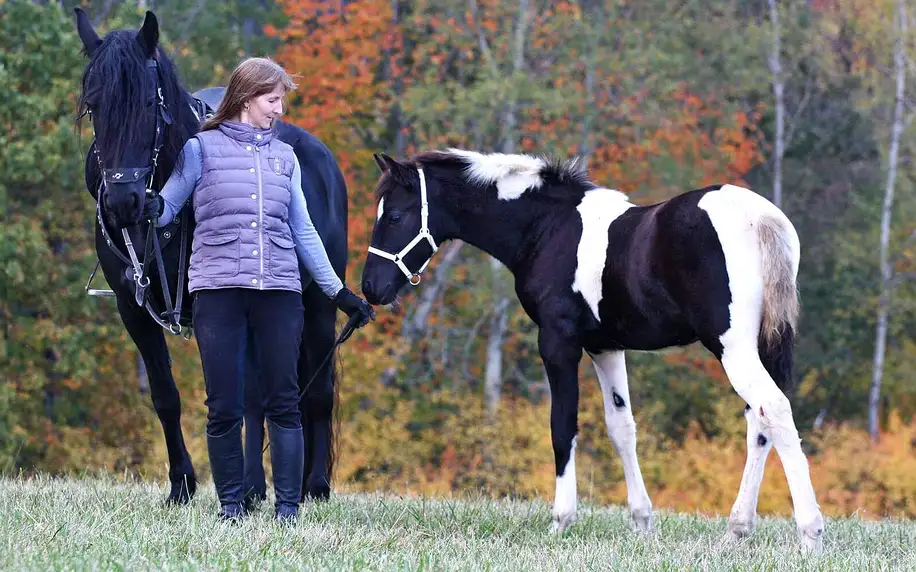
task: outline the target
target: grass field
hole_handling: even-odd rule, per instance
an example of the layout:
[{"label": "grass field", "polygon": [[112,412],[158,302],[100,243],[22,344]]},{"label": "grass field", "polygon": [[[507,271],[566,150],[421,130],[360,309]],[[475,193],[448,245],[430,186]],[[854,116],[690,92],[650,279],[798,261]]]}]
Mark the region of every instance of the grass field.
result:
[{"label": "grass field", "polygon": [[306,505],[298,523],[292,527],[277,526],[271,520],[272,508],[266,505],[243,525],[220,524],[215,517],[217,506],[212,485],[203,486],[190,506],[167,508],[161,504],[166,492],[160,483],[126,484],[110,479],[0,479],[0,568],[13,570],[164,569],[459,570],[916,570],[916,522],[872,522],[853,519],[828,521],[824,555],[804,558],[799,552],[792,521],[763,518],[753,538],[737,544],[720,544],[726,519],[657,512],[655,534],[644,538],[631,532],[626,511],[618,507],[581,506],[579,522],[560,537],[549,535],[549,504],[481,499],[413,499],[389,495],[339,494],[326,504]]}]

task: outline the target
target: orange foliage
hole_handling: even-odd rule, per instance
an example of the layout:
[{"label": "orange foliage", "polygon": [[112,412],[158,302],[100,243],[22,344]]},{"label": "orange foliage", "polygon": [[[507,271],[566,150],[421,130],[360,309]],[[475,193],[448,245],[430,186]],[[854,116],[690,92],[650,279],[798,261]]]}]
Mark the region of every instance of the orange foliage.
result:
[{"label": "orange foliage", "polygon": [[360,0],[348,3],[341,8],[318,0],[279,0],[289,19],[289,25],[282,30],[267,28],[264,33],[280,37],[284,42],[274,58],[290,72],[297,75],[297,90],[289,111],[289,119],[315,135],[327,145],[335,155],[347,181],[350,201],[349,232],[351,253],[362,253],[374,220],[370,181],[360,180],[358,174],[366,172],[364,166],[372,164],[372,153],[377,150],[365,147],[362,137],[384,125],[392,100],[386,82],[377,80],[383,63],[396,61],[402,41],[397,29],[392,27],[390,2],[383,0]]}]

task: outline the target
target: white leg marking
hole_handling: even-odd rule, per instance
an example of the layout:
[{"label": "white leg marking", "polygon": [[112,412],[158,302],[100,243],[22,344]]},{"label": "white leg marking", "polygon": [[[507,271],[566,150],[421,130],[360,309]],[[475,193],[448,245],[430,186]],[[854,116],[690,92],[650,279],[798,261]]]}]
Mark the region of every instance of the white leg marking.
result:
[{"label": "white leg marking", "polygon": [[575,453],[577,436],[573,436],[571,443],[569,458],[562,474],[556,478],[555,500],[553,508],[553,518],[552,531],[558,533],[565,531],[576,520],[577,500],[577,488],[575,462]]},{"label": "white leg marking", "polygon": [[[804,549],[819,552],[822,548],[824,521],[815,497],[807,460],[800,446],[800,441],[788,400],[765,370],[758,353],[758,338],[762,312],[763,282],[761,259],[756,232],[756,222],[762,214],[785,218],[781,211],[763,197],[743,188],[727,185],[720,190],[708,193],[699,201],[699,207],[706,210],[718,235],[725,259],[732,300],[729,306],[730,327],[720,338],[723,347],[722,364],[735,390],[752,409],[763,433],[771,438],[782,463],[793,500],[796,521]],[[798,248],[793,248],[794,259],[798,258]]]},{"label": "white leg marking", "polygon": [[636,451],[636,426],[631,407],[624,351],[600,354],[592,357],[602,390],[608,434],[622,460],[627,488],[629,509],[636,529],[640,531],[650,531],[652,526],[652,505],[641,474]]},{"label": "white leg marking", "polygon": [[581,294],[591,310],[596,320],[600,321],[598,306],[602,296],[602,277],[605,265],[609,241],[608,228],[613,221],[634,205],[628,202],[624,194],[608,189],[595,189],[586,192],[578,208],[582,222],[582,232],[577,251],[577,266],[572,287],[573,291]]},{"label": "white leg marking", "polygon": [[732,509],[728,524],[728,533],[737,538],[741,538],[751,535],[755,528],[757,520],[757,506],[760,488],[764,472],[766,460],[772,448],[772,439],[764,433],[758,421],[753,409],[745,409],[745,416],[747,423],[747,459],[737,498]]}]

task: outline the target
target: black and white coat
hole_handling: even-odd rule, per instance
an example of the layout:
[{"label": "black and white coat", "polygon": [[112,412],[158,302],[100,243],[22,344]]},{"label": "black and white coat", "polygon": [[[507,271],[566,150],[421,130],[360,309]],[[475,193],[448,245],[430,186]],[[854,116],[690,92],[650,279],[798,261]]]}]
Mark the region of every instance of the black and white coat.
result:
[{"label": "black and white coat", "polygon": [[[381,154],[375,157],[383,173],[378,186],[378,215],[363,275],[362,290],[372,304],[391,304],[409,274],[390,260],[416,237],[426,222],[432,241],[421,241],[401,258],[403,266],[416,273],[444,240],[461,239],[495,256],[513,272],[517,295],[525,311],[539,327],[539,350],[548,374],[552,397],[551,428],[557,475],[552,529],[563,532],[575,519],[577,500],[575,465],[578,395],[578,364],[584,349],[593,361],[604,396],[607,431],[623,461],[631,515],[638,530],[651,529],[652,507],[639,467],[624,355],[625,350],[654,350],[700,342],[720,360],[736,392],[745,400],[749,453],[740,489],[729,520],[729,534],[740,537],[751,533],[756,523],[756,504],[766,458],[774,444],[787,474],[803,548],[820,550],[824,526],[788,400],[783,391],[791,382],[792,344],[798,309],[796,281],[800,257],[799,237],[787,217],[768,200],[747,189],[727,184],[690,191],[658,204],[638,207],[622,193],[593,185],[575,162],[553,163],[528,155],[483,154],[454,149],[419,154],[405,163]],[[423,194],[429,207],[427,221],[422,215]]]}]

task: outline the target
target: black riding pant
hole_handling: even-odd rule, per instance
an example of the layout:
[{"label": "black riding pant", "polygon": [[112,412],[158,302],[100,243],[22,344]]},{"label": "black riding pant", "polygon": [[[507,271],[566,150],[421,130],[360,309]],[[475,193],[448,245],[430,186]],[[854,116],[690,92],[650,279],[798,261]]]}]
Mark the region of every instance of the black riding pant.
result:
[{"label": "black riding pant", "polygon": [[284,428],[296,428],[301,426],[299,404],[298,363],[303,324],[303,307],[301,294],[288,290],[259,290],[239,288],[201,290],[196,293],[193,310],[195,337],[199,347],[206,387],[208,412],[207,433],[216,436],[224,434],[243,418],[245,389],[243,379],[245,351],[249,335],[253,336],[253,345],[257,354],[265,415],[271,421]]}]

